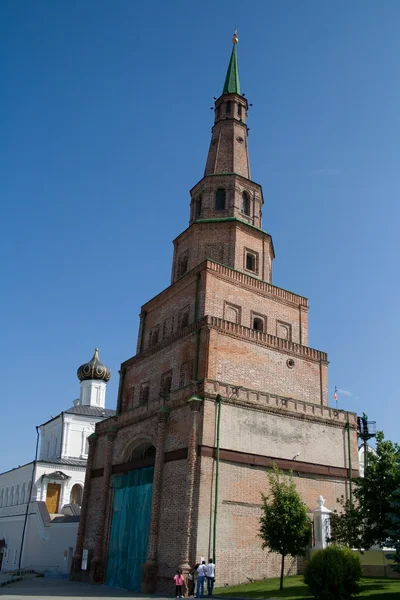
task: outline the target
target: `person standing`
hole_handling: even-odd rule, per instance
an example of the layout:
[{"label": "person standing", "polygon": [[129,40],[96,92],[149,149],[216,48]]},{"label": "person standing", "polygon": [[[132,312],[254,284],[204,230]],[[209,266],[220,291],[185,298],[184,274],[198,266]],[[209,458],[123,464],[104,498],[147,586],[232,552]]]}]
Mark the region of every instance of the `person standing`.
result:
[{"label": "person standing", "polygon": [[199,563],[197,563],[192,569],[188,575],[188,596],[195,596],[196,586],[197,572],[198,566],[199,568]]},{"label": "person standing", "polygon": [[197,579],[196,594],[196,598],[203,598],[204,596],[204,586],[205,578],[207,573],[207,569],[205,561],[203,560],[201,564],[199,566],[197,570]]},{"label": "person standing", "polygon": [[175,584],[176,590],[176,597],[179,598],[184,598],[183,592],[182,591],[182,587],[184,583],[184,578],[180,569],[178,569],[176,574],[174,577]]},{"label": "person standing", "polygon": [[210,558],[209,561],[208,565],[206,566],[207,572],[207,587],[208,597],[212,597],[215,580],[215,565],[212,558]]}]

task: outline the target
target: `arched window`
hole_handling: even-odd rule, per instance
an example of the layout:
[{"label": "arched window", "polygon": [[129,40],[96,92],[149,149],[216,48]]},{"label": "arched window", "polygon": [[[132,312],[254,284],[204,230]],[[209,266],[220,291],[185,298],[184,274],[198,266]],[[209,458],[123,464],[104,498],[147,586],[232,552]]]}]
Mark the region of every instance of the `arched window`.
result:
[{"label": "arched window", "polygon": [[248,194],[245,192],[243,192],[242,197],[242,213],[246,215],[246,216],[250,216],[250,200]]},{"label": "arched window", "polygon": [[14,502],[14,486],[11,487],[10,500],[10,506],[13,506]]},{"label": "arched window", "polygon": [[20,491],[19,484],[17,484],[15,496],[15,503],[17,506],[20,502]]},{"label": "arched window", "polygon": [[3,507],[4,495],[4,490],[2,489],[0,493],[0,507]]},{"label": "arched window", "polygon": [[26,496],[25,498],[26,490],[25,481],[22,485],[21,492],[21,499],[20,499],[22,504],[26,502]]},{"label": "arched window", "polygon": [[253,329],[257,331],[261,331],[261,333],[264,329],[264,324],[263,319],[256,317],[253,320]]},{"label": "arched window", "polygon": [[231,101],[227,101],[226,104],[226,114],[230,114],[231,112]]},{"label": "arched window", "polygon": [[72,504],[76,504],[80,506],[82,505],[82,501],[83,491],[82,486],[78,484],[76,484],[72,487],[70,497],[70,503]]},{"label": "arched window", "polygon": [[6,507],[8,506],[9,496],[9,490],[10,489],[6,488],[5,497],[4,506]]},{"label": "arched window", "polygon": [[221,188],[218,188],[216,192],[216,198],[215,209],[218,210],[225,210],[225,206],[226,196],[225,189]]}]

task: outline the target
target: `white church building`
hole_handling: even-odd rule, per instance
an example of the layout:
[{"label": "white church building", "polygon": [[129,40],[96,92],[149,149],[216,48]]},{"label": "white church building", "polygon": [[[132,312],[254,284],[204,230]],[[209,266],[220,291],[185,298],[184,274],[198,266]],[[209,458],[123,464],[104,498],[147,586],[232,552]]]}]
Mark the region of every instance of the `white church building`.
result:
[{"label": "white church building", "polygon": [[68,573],[76,541],[85,477],[88,448],[88,438],[94,431],[96,423],[115,414],[115,410],[105,409],[106,386],[111,377],[111,371],[100,361],[97,348],[92,359],[79,367],[77,374],[80,381],[80,398],[74,401],[72,406],[47,422],[37,427],[37,446],[35,460],[24,465],[0,474],[0,571],[6,571],[24,568],[41,571]]}]

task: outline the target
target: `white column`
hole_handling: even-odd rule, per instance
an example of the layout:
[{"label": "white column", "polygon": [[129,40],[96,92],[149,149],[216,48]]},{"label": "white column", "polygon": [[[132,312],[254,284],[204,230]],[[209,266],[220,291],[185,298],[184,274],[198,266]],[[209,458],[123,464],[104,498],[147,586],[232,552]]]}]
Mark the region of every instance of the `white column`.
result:
[{"label": "white column", "polygon": [[319,507],[313,511],[314,515],[314,549],[322,549],[326,548],[328,544],[328,540],[331,534],[330,527],[330,514],[332,511],[328,509],[324,506],[325,500],[321,495],[318,500]]}]

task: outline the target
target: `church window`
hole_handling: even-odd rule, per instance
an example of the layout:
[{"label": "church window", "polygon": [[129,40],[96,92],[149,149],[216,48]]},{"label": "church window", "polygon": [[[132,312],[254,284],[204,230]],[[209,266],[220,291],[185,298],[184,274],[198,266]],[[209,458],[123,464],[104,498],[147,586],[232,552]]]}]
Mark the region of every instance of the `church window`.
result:
[{"label": "church window", "polygon": [[231,103],[232,102],[228,101],[226,103],[226,114],[230,114],[231,112]]},{"label": "church window", "polygon": [[180,310],[178,319],[179,329],[182,329],[188,326],[189,322],[189,314],[190,308],[191,307],[187,306]]},{"label": "church window", "polygon": [[140,392],[139,403],[143,405],[148,403],[149,400],[150,382],[143,382],[141,385]]},{"label": "church window", "polygon": [[242,197],[242,213],[246,215],[246,216],[250,216],[250,199],[247,193],[245,192],[243,192]]},{"label": "church window", "polygon": [[149,347],[153,346],[157,344],[159,340],[159,325],[157,325],[151,329],[150,332]]},{"label": "church window", "polygon": [[20,490],[19,483],[16,488],[15,500],[15,504],[18,505],[20,502]]},{"label": "church window", "polygon": [[85,455],[88,455],[89,451],[89,442],[88,435],[85,439],[84,452]]},{"label": "church window", "polygon": [[10,500],[10,505],[11,507],[14,503],[14,486],[11,487]]},{"label": "church window", "polygon": [[6,507],[8,506],[9,498],[9,490],[10,489],[6,488],[5,497],[4,506]]},{"label": "church window", "polygon": [[167,400],[171,391],[172,381],[172,370],[170,370],[162,374],[161,378],[160,389],[160,396],[166,400]]},{"label": "church window", "polygon": [[202,208],[202,197],[200,196],[197,200],[196,202],[195,217],[197,219],[200,217]]},{"label": "church window", "polygon": [[47,446],[47,459],[50,455],[50,441],[48,441]]},{"label": "church window", "polygon": [[246,252],[245,267],[247,270],[255,272],[257,271],[257,263],[256,256],[255,254],[250,252]]},{"label": "church window", "polygon": [[4,490],[2,489],[0,493],[0,508],[3,507],[4,495]]},{"label": "church window", "polygon": [[181,254],[178,261],[178,271],[177,276],[180,277],[184,275],[187,271],[188,267],[188,263],[189,253],[187,249],[186,251]]},{"label": "church window", "polygon": [[216,198],[215,209],[218,210],[225,210],[226,194],[225,189],[221,188],[218,188],[216,192]]},{"label": "church window", "polygon": [[82,500],[83,492],[82,486],[78,484],[76,484],[72,487],[70,497],[70,504],[75,504],[79,506],[83,505],[82,504]]},{"label": "church window", "polygon": [[238,104],[238,116],[241,117],[242,115],[242,106],[239,102]]}]

